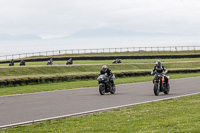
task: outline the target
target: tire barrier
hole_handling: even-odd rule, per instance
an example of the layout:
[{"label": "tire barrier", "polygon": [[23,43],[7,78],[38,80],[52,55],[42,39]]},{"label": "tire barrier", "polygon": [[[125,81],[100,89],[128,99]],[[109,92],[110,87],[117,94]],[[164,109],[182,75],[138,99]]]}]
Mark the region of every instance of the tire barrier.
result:
[{"label": "tire barrier", "polygon": [[[103,57],[73,57],[73,60],[115,60],[116,58],[123,59],[169,59],[186,58],[200,58],[200,54],[196,54],[192,55],[160,55],[144,56],[111,56],[105,57],[107,56]],[[48,58],[44,58],[28,59],[24,59],[25,62],[33,62],[42,61],[46,61],[50,58],[51,58],[51,57]],[[67,60],[71,57],[61,57],[57,58],[52,58],[54,61],[58,61]],[[10,61],[1,61],[0,64],[5,63],[10,63]],[[20,62],[20,60],[15,60],[15,64],[17,62]]]},{"label": "tire barrier", "polygon": [[[91,75],[73,76],[66,76],[52,77],[48,77],[32,78],[20,79],[16,79],[10,80],[0,81],[0,87],[11,87],[19,85],[21,86],[23,85],[40,84],[54,82],[52,83],[61,82],[68,82],[77,80],[81,80],[96,79],[98,76],[98,74],[93,74]],[[145,72],[127,72],[115,73],[115,76],[119,78],[124,77],[134,77],[150,75],[150,74],[149,70],[147,73],[147,71]],[[193,73],[200,72],[200,69],[195,69],[191,70],[169,70],[168,73]]]}]

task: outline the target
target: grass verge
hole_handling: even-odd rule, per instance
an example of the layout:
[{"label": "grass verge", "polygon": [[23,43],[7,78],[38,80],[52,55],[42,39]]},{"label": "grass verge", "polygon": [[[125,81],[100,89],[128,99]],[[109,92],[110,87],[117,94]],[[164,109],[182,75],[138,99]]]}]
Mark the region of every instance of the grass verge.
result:
[{"label": "grass verge", "polygon": [[[0,96],[7,95],[19,94],[30,93],[40,92],[49,91],[53,91],[71,89],[80,88],[93,87],[98,86],[98,84],[97,80],[75,80],[77,81],[66,82],[52,83],[48,83],[32,85],[24,86],[8,87],[4,87],[0,88]],[[134,77],[120,78],[116,78],[115,81],[116,84],[120,84],[131,83],[140,82],[151,81],[153,78],[153,76],[143,76],[139,77]],[[185,74],[168,74],[169,77],[170,75],[170,79],[174,79],[191,77],[195,77],[200,76],[200,73],[189,73]]]},{"label": "grass verge", "polygon": [[[181,58],[179,59],[121,59],[122,63],[155,63],[156,60],[160,60],[162,62],[181,62],[185,61],[183,62],[192,61],[200,61],[200,58]],[[115,60],[74,60],[73,64],[104,64],[106,63],[110,64]],[[39,61],[41,62],[37,61],[39,62],[26,62],[26,66],[35,65],[46,65],[47,63],[47,61]],[[54,65],[65,65],[66,63],[66,61],[54,61]],[[2,63],[4,64],[0,64],[0,66],[8,66],[9,63]],[[19,66],[19,63],[15,63],[15,66]]]},{"label": "grass verge", "polygon": [[164,132],[162,133],[169,132],[183,132],[187,133],[192,132],[196,133],[200,132],[200,114],[199,112],[200,108],[199,103],[200,105],[200,94],[196,95],[174,99],[160,101],[146,104],[142,104],[134,106],[120,108],[102,112],[82,116],[61,118],[56,120],[50,120],[32,124],[30,125],[19,126],[6,129],[0,129],[0,133],[15,132],[19,132],[21,133],[26,132],[30,132],[34,133],[39,132],[56,132],[60,133],[67,132],[71,133],[82,132],[86,133],[101,132],[106,132],[111,133],[115,132],[120,133],[126,133],[139,132],[137,133],[152,132],[157,133]]},{"label": "grass verge", "polygon": [[[102,64],[100,65],[95,64],[91,65],[92,64],[88,65],[82,65],[62,66],[38,66],[18,67],[0,67],[0,76],[1,80],[7,80],[16,78],[17,79],[21,77],[23,78],[23,77],[27,78],[28,77],[41,77],[46,75],[47,76],[51,76],[74,75],[78,75],[78,76],[84,73],[99,73],[100,69],[101,71]],[[129,64],[110,64],[106,65],[114,72],[123,71],[138,71],[145,70],[151,71],[153,68],[155,64],[156,63],[131,63]],[[186,68],[191,69],[195,68],[199,68],[200,64],[200,62],[175,62],[177,63],[171,62],[167,62],[169,63],[163,63],[164,66],[168,69],[179,68],[181,69]]]}]

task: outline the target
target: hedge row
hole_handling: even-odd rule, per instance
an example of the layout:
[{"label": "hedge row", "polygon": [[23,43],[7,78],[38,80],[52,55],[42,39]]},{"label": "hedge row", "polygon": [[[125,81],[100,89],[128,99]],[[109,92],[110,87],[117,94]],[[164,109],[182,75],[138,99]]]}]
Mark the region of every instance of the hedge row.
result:
[{"label": "hedge row", "polygon": [[[37,84],[53,82],[64,82],[68,81],[69,82],[75,80],[81,80],[92,79],[96,79],[98,75],[96,74],[92,74],[94,75],[75,76],[66,76],[52,77],[36,78],[30,78],[22,79],[7,81],[0,81],[0,86],[2,87],[22,85]],[[150,72],[124,72],[120,73],[116,73],[115,76],[118,77],[132,77],[143,76],[150,75]],[[167,72],[169,73],[191,73],[200,72],[200,69],[195,69],[193,70],[171,70]]]}]

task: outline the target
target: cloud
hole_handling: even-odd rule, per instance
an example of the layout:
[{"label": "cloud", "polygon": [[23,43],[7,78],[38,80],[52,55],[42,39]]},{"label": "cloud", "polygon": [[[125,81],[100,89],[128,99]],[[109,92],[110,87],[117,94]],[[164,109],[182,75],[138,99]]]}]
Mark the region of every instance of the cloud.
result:
[{"label": "cloud", "polygon": [[200,26],[199,27],[200,19],[200,1],[196,0],[188,1],[190,0],[153,0],[149,1],[145,0],[103,0],[99,1],[95,0],[48,0],[8,0],[4,1],[0,1],[0,24],[1,34],[35,34],[48,37],[63,35],[69,35],[82,30],[86,30],[97,29],[103,27],[109,27],[114,29],[123,30],[130,30],[140,32],[150,32],[179,33],[188,34],[190,35],[199,34]]}]

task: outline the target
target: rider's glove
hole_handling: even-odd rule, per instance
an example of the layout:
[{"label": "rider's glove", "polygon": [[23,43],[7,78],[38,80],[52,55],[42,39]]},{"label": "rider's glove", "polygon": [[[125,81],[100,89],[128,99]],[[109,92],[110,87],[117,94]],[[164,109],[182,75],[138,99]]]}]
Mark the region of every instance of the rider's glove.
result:
[{"label": "rider's glove", "polygon": [[151,71],[151,75],[153,75],[153,71]]},{"label": "rider's glove", "polygon": [[163,75],[167,74],[165,73],[167,72],[162,72]]}]

